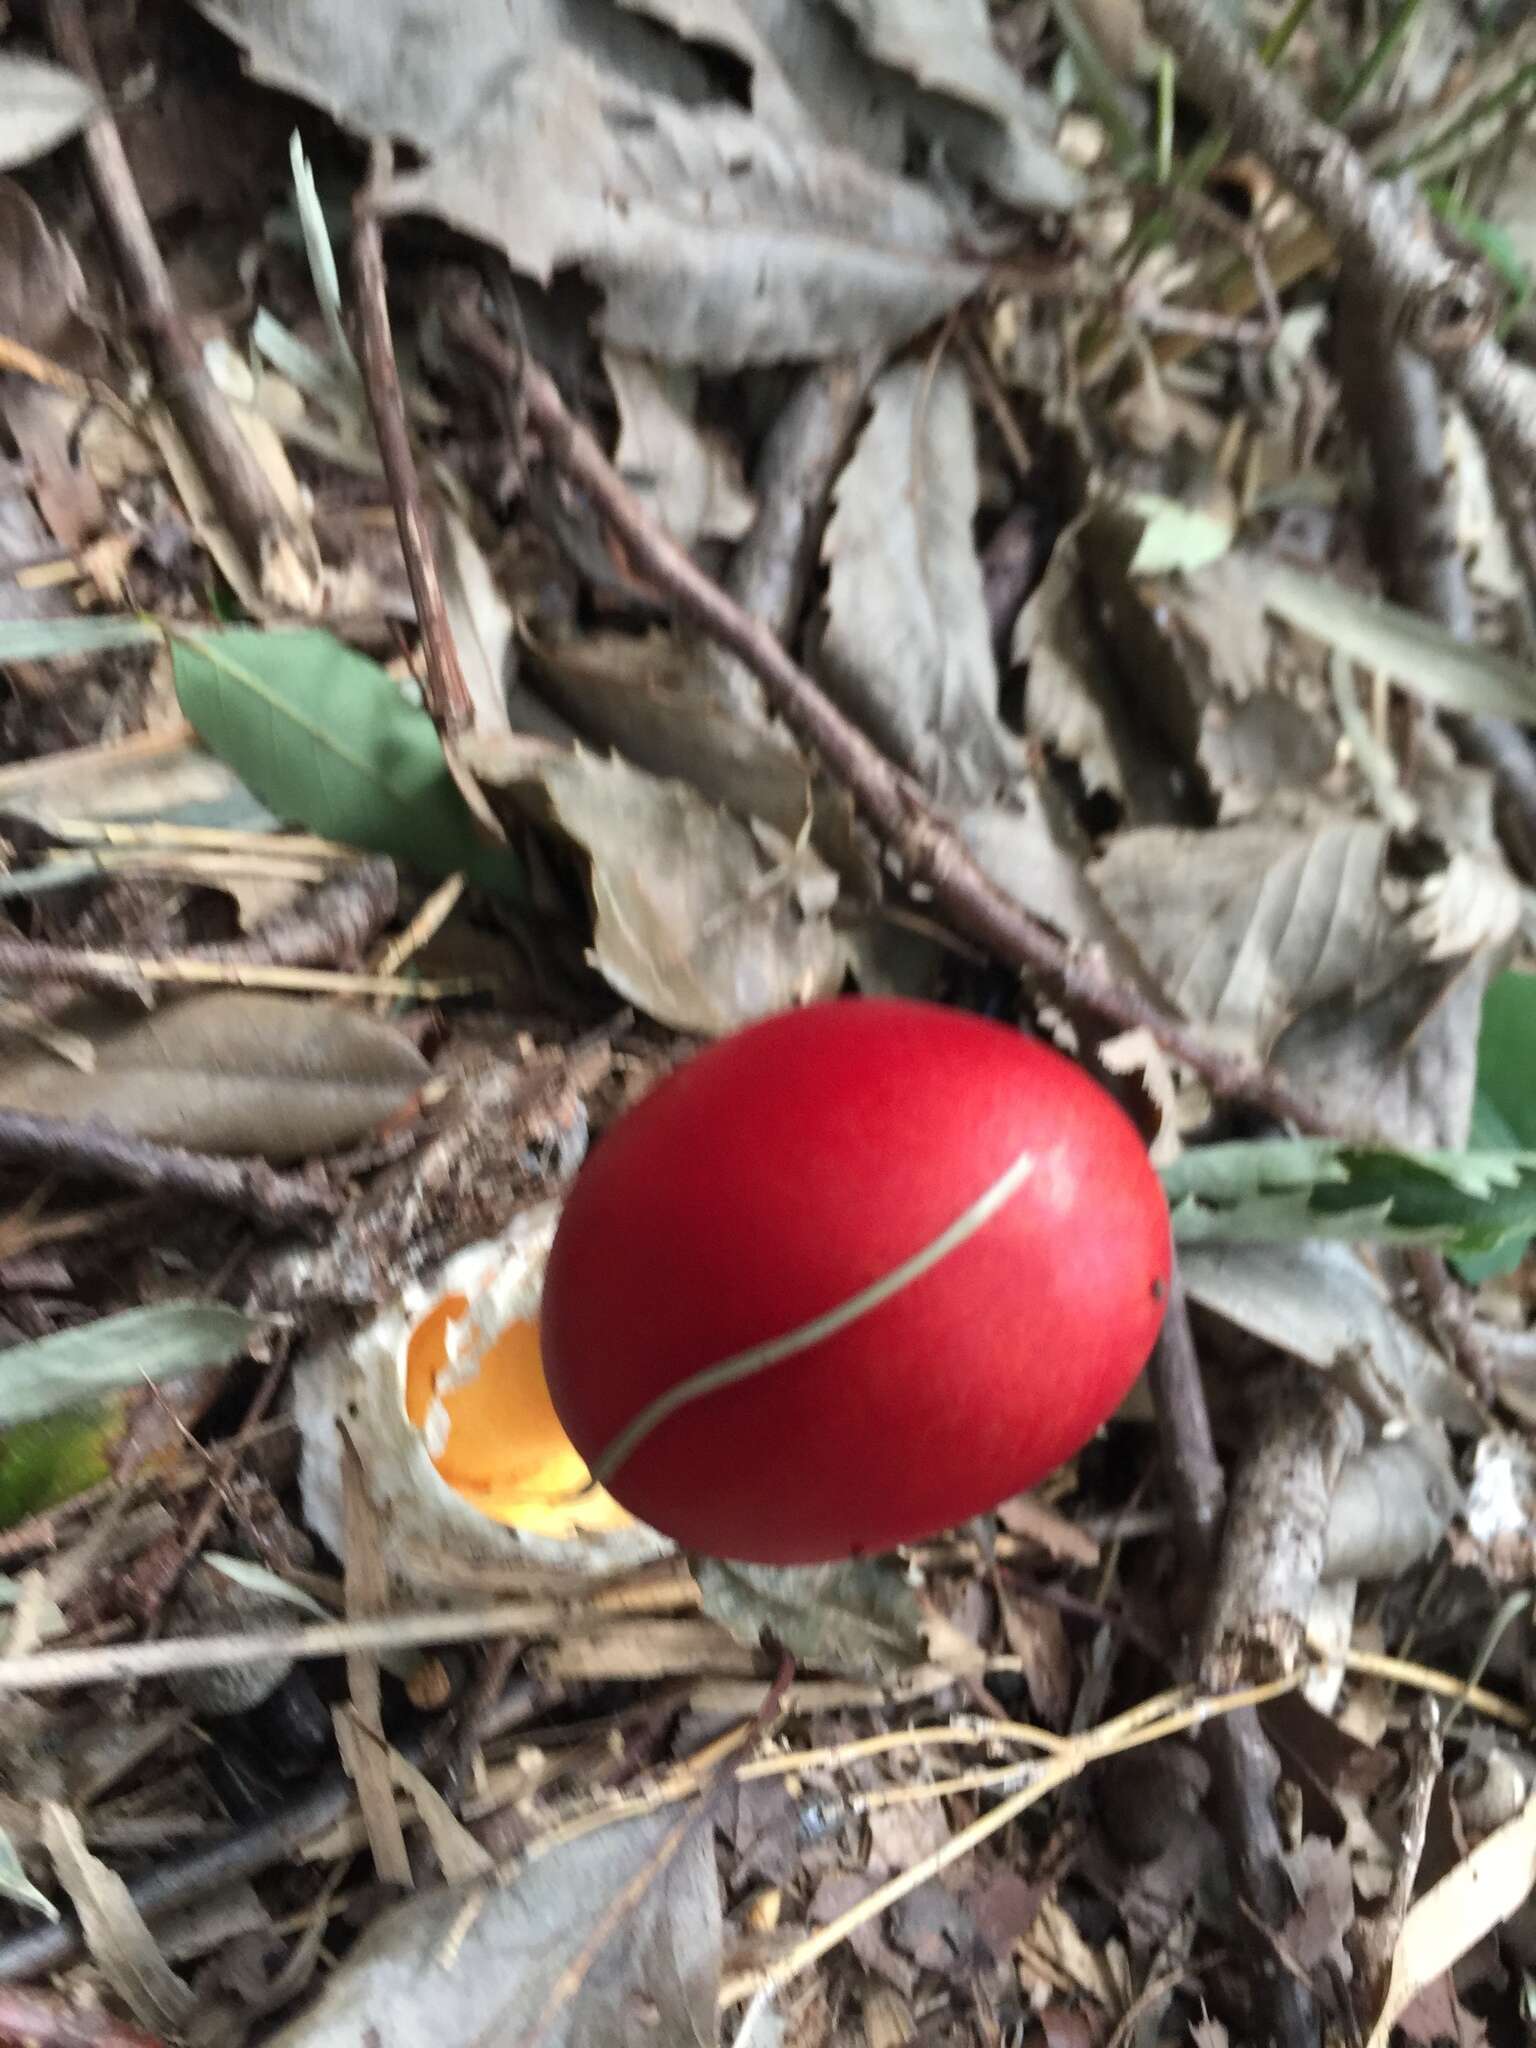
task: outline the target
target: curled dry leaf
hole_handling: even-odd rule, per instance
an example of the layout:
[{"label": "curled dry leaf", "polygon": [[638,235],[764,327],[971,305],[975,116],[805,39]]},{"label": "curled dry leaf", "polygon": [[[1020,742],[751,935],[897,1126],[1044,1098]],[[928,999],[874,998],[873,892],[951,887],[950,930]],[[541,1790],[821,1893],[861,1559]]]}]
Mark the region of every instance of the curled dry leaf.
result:
[{"label": "curled dry leaf", "polygon": [[815,1567],[770,1567],[703,1558],[694,1566],[705,1612],[728,1628],[738,1640],[756,1649],[765,1638],[789,1651],[801,1665],[861,1678],[887,1677],[927,1662],[928,1651],[921,1611],[901,1569],[889,1561],[863,1560]]},{"label": "curled dry leaf", "polygon": [[451,635],[472,702],[474,729],[484,732],[509,731],[507,694],[513,655],[514,618],[479,545],[465,521],[450,506],[436,508],[438,567]]},{"label": "curled dry leaf", "polygon": [[28,163],[57,147],[86,124],[97,107],[97,95],[72,71],[43,59],[8,50],[0,55],[0,170]]},{"label": "curled dry leaf", "polygon": [[710,75],[693,46],[626,11],[571,8],[551,0],[513,10],[489,0],[458,9],[455,31],[407,67],[397,57],[410,36],[410,0],[338,6],[331,0],[303,0],[278,12],[248,0],[203,0],[204,11],[245,45],[261,78],[315,101],[359,131],[395,133],[423,152],[427,168],[397,176],[386,202],[398,211],[429,212],[503,250],[517,269],[546,283],[559,268],[578,265],[604,293],[603,333],[611,343],[674,361],[722,368],[902,340],[965,296],[979,278],[946,208],[934,194],[802,129],[790,136],[724,98],[710,98]]},{"label": "curled dry leaf", "polygon": [[41,1831],[63,1885],[79,1915],[91,1955],[120,1997],[145,2025],[179,2032],[196,2006],[193,1992],[166,1961],[123,1879],[88,1848],[79,1818],[65,1806],[46,1800],[40,1810]]},{"label": "curled dry leaf", "polygon": [[532,1859],[508,1885],[455,1887],[418,1896],[380,1918],[331,1975],[313,2008],[274,2037],[274,2048],[417,2048],[426,2039],[439,2048],[478,2048],[487,2042],[538,2043],[538,2048],[622,2048],[640,2038],[685,2048],[716,2040],[721,1920],[710,1829],[668,1810],[607,1827]]},{"label": "curled dry leaf", "polygon": [[[87,294],[79,262],[67,241],[48,226],[33,200],[14,180],[0,178],[0,330],[8,338],[45,355],[54,356],[73,325]],[[4,104],[5,66],[9,60],[0,52],[0,104]],[[0,137],[10,111],[0,114]]]},{"label": "curled dry leaf", "polygon": [[0,1060],[0,1106],[39,1115],[105,1122],[130,1135],[201,1151],[289,1160],[315,1156],[359,1139],[409,1102],[430,1071],[410,1039],[390,1025],[339,1005],[233,989],[171,1002],[148,1015],[102,1001],[78,1004],[63,1016],[94,1047],[94,1072],[83,1073],[39,1052]]},{"label": "curled dry leaf", "polygon": [[1396,1308],[1381,1278],[1351,1246],[1333,1242],[1310,1242],[1297,1245],[1191,1245],[1181,1250],[1180,1267],[1191,1299],[1254,1335],[1321,1370],[1363,1375],[1362,1392],[1369,1410],[1435,1418],[1451,1429],[1479,1433],[1483,1415],[1450,1364]]},{"label": "curled dry leaf", "polygon": [[623,477],[643,498],[657,519],[685,549],[702,539],[738,540],[751,525],[755,507],[742,479],[735,454],[722,435],[697,424],[698,376],[694,371],[662,364],[625,350],[610,348],[604,352],[604,365],[619,408],[620,434],[613,461]]},{"label": "curled dry leaf", "polygon": [[1415,1901],[1403,1922],[1381,2011],[1368,2039],[1367,2048],[1387,2048],[1394,2024],[1415,1995],[1436,1980],[1527,1899],[1536,1883],[1536,1798],[1532,1798],[1517,1817],[1484,1839],[1465,1860]]},{"label": "curled dry leaf", "polygon": [[1330,1504],[1323,1577],[1327,1580],[1393,1580],[1432,1553],[1461,1504],[1461,1493],[1442,1432],[1422,1426],[1400,1438],[1374,1443],[1346,1462],[1335,1486]]},{"label": "curled dry leaf", "polygon": [[1030,776],[1023,747],[998,715],[998,678],[973,527],[978,491],[974,425],[966,380],[948,358],[935,368],[912,363],[888,372],[874,387],[871,417],[836,487],[823,550],[828,567],[827,623],[822,652],[830,680],[850,713],[954,815],[962,835],[985,871],[1038,915],[1074,939],[1104,946],[1134,979],[1143,974],[1070,849],[1070,825],[1049,809],[1044,789]]},{"label": "curled dry leaf", "polygon": [[528,648],[542,691],[592,745],[615,748],[649,774],[681,780],[743,820],[760,819],[788,837],[798,837],[811,811],[810,776],[803,757],[783,729],[723,705],[699,682],[697,657],[685,643],[663,631],[643,635],[597,632]]},{"label": "curled dry leaf", "polygon": [[1519,917],[1519,892],[1508,874],[1468,853],[1441,853],[1428,875],[1400,863],[1386,825],[1334,820],[1310,830],[1258,823],[1211,833],[1155,828],[1119,834],[1091,871],[1091,879],[1178,1009],[1223,1031],[1244,1048],[1306,1076],[1308,1087],[1337,1105],[1344,1128],[1372,1119],[1408,1144],[1458,1146],[1465,1142],[1471,1111],[1474,1045],[1459,1014],[1447,1015],[1447,998],[1469,967],[1478,977],[1469,996],[1475,1013],[1488,950],[1514,933]]},{"label": "curled dry leaf", "polygon": [[257,832],[274,830],[277,822],[225,764],[195,741],[190,725],[61,752],[0,768],[0,816],[11,812],[66,838],[70,824],[151,818],[166,824],[199,824],[210,828]]},{"label": "curled dry leaf", "polygon": [[828,916],[837,892],[837,878],[810,848],[746,825],[707,803],[687,784],[646,775],[614,757],[606,761],[581,750],[548,763],[541,777],[558,821],[589,857],[596,918],[591,958],[611,987],[659,1020],[688,1031],[718,1035],[759,1017],[835,992],[844,971],[844,947]]},{"label": "curled dry leaf", "polygon": [[1026,602],[1015,625],[1010,654],[1014,668],[1028,666],[1024,719],[1027,731],[1077,767],[1089,792],[1103,791],[1118,798],[1125,794],[1125,782],[1112,723],[1113,695],[1087,609],[1076,529],[1058,538],[1041,583]]},{"label": "curled dry leaf", "polygon": [[997,716],[998,685],[981,569],[972,530],[979,492],[974,427],[964,373],[948,358],[932,373],[917,363],[888,371],[873,388],[871,416],[835,489],[823,550],[828,572],[825,664],[845,704],[867,730],[941,801],[963,803],[990,798],[1019,775],[1023,759]]}]

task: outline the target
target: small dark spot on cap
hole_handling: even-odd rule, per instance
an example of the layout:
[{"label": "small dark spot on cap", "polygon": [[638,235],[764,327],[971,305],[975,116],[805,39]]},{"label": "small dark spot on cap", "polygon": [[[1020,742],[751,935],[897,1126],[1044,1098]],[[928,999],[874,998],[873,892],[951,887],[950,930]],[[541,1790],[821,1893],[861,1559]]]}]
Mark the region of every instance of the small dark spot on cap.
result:
[{"label": "small dark spot on cap", "polygon": [[1167,1282],[1160,1276],[1153,1279],[1151,1290],[1152,1296],[1155,1300],[1163,1300],[1168,1292]]}]

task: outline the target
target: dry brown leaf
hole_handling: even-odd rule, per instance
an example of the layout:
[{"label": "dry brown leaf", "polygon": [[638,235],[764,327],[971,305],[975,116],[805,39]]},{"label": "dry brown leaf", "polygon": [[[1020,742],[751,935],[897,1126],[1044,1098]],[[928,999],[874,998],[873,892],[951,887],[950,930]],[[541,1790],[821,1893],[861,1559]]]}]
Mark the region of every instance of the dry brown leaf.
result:
[{"label": "dry brown leaf", "polygon": [[73,432],[84,409],[79,399],[20,379],[0,379],[0,411],[27,469],[36,502],[55,541],[70,554],[78,554],[101,528],[106,518],[106,508],[94,476],[80,458]]},{"label": "dry brown leaf", "polygon": [[616,749],[649,774],[680,779],[742,820],[761,819],[792,839],[802,831],[811,808],[810,775],[805,761],[785,731],[722,705],[695,681],[699,665],[694,651],[670,634],[654,630],[648,634],[586,633],[559,642],[531,644],[529,651],[543,691],[589,743]]},{"label": "dry brown leaf", "polygon": [[696,1673],[745,1675],[757,1669],[760,1655],[735,1640],[726,1629],[708,1620],[658,1620],[634,1619],[596,1629],[534,1653],[532,1660],[544,1676],[572,1681],[650,1679]]},{"label": "dry brown leaf", "polygon": [[793,1654],[799,1665],[864,1678],[892,1674],[924,1663],[928,1656],[923,1617],[902,1571],[889,1560],[862,1559],[811,1567],[772,1567],[705,1558],[694,1568],[705,1612],[748,1648],[757,1649],[767,1637]]},{"label": "dry brown leaf", "polygon": [[13,812],[54,831],[66,821],[106,821],[150,818],[170,824],[194,816],[213,828],[262,830],[276,823],[222,763],[200,746],[183,720],[174,727],[92,746],[65,750],[0,768],[0,813]]},{"label": "dry brown leaf", "polygon": [[87,1075],[36,1052],[0,1059],[0,1106],[40,1115],[99,1120],[131,1135],[200,1150],[288,1160],[315,1155],[354,1141],[406,1104],[427,1079],[428,1066],[409,1039],[389,1025],[336,1004],[236,990],[169,1002],[150,1014],[98,1000],[76,1005],[59,1020],[88,1039],[95,1051],[95,1070]]},{"label": "dry brown leaf", "polygon": [[1324,1575],[1326,1579],[1390,1580],[1400,1577],[1432,1552],[1461,1504],[1461,1493],[1442,1434],[1423,1426],[1395,1439],[1374,1443],[1344,1464],[1330,1501]]},{"label": "dry brown leaf", "polygon": [[483,2048],[486,2043],[538,2042],[540,2048],[621,2048],[642,2038],[670,2048],[702,2048],[716,2039],[721,1919],[710,1828],[679,1817],[668,1810],[605,1828],[535,1857],[504,1886],[451,1887],[417,1895],[377,1920],[328,1978],[317,2002],[276,2036],[271,2048],[421,2048]]},{"label": "dry brown leaf", "polygon": [[614,464],[680,545],[691,550],[700,539],[739,540],[752,523],[756,507],[743,481],[735,452],[723,435],[697,424],[698,374],[623,349],[605,349],[603,362],[619,408],[620,432]]},{"label": "dry brown leaf", "polygon": [[40,1808],[41,1833],[62,1883],[78,1914],[90,1953],[116,1992],[145,2026],[176,2033],[191,2015],[196,2001],[190,1988],[167,1963],[124,1881],[88,1848],[78,1816],[58,1802],[44,1801]]},{"label": "dry brown leaf", "polygon": [[1427,874],[1404,864],[1384,824],[1338,820],[1309,829],[1258,823],[1209,833],[1162,828],[1121,833],[1090,872],[1092,881],[1176,1006],[1238,1045],[1303,1077],[1310,1092],[1336,1107],[1341,1128],[1373,1122],[1403,1143],[1454,1148],[1465,1143],[1474,1082],[1475,1012],[1489,954],[1517,929],[1520,892],[1506,871],[1469,853],[1440,853]]},{"label": "dry brown leaf", "polygon": [[764,1015],[836,992],[844,970],[845,950],[827,915],[837,894],[837,878],[808,846],[769,842],[766,826],[755,833],[681,782],[659,780],[621,762],[580,752],[548,763],[542,778],[560,824],[589,856],[596,914],[592,960],[614,989],[658,1020],[684,1030],[718,1035]]},{"label": "dry brown leaf", "polygon": [[1022,751],[998,716],[998,680],[973,528],[979,489],[974,426],[965,375],[957,363],[947,358],[934,372],[912,363],[887,372],[873,387],[871,416],[836,486],[823,546],[828,575],[825,661],[840,698],[868,731],[940,801],[963,806],[992,800],[1013,783],[1023,768]]},{"label": "dry brown leaf", "polygon": [[[383,1735],[380,1662],[377,1651],[352,1651],[346,1657],[350,1706],[332,1709],[338,1748],[344,1767],[355,1784],[377,1875],[381,1882],[412,1888],[410,1861],[394,1796],[390,1752]],[[384,1548],[381,1520],[371,1498],[362,1460],[343,1422],[337,1421],[341,1459],[346,1613],[349,1620],[388,1612],[392,1576]]]},{"label": "dry brown leaf", "polygon": [[1105,654],[1090,622],[1076,530],[1074,526],[1057,540],[1042,580],[1019,613],[1009,655],[1014,668],[1028,666],[1024,719],[1027,731],[1079,769],[1086,789],[1123,797],[1125,784],[1114,725],[1114,695]]},{"label": "dry brown leaf", "polygon": [[1414,1903],[1405,1918],[1394,1955],[1383,2006],[1366,2048],[1389,2048],[1390,2032],[1413,1997],[1437,1980],[1486,1935],[1518,1909],[1536,1887],[1536,1798],[1532,1798],[1518,1817],[1485,1838],[1469,1856]]},{"label": "dry brown leaf", "polygon": [[0,178],[0,333],[48,358],[69,357],[68,345],[77,328],[77,315],[88,297],[83,274],[70,244],[48,226],[36,204],[19,184],[8,178]]},{"label": "dry brown leaf", "polygon": [[388,1752],[389,1766],[395,1784],[411,1798],[436,1854],[444,1879],[450,1884],[490,1877],[496,1862],[458,1818],[440,1792],[418,1768],[392,1747]]}]

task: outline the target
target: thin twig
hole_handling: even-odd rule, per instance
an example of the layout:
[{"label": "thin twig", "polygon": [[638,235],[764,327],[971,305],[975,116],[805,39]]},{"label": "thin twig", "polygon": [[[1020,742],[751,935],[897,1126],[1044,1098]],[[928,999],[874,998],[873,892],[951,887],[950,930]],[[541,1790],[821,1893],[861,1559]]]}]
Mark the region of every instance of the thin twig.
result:
[{"label": "thin twig", "polygon": [[424,664],[423,701],[439,730],[447,736],[470,728],[474,720],[473,699],[459,659],[438,573],[435,552],[412,451],[389,319],[381,224],[376,207],[377,195],[390,174],[392,155],[388,142],[374,142],[368,182],[354,205],[352,257],[365,385],[420,630]]},{"label": "thin twig", "polygon": [[388,858],[373,856],[353,861],[310,891],[302,901],[261,922],[239,940],[190,946],[175,955],[87,950],[0,938],[0,981],[48,982],[111,988],[147,997],[152,981],[214,980],[219,970],[247,967],[299,968],[359,960],[370,939],[392,917],[399,898],[394,865]]},{"label": "thin twig", "polygon": [[33,1163],[63,1173],[108,1178],[136,1188],[189,1195],[271,1224],[292,1225],[339,1212],[341,1199],[329,1185],[276,1171],[262,1161],[208,1155],[127,1135],[109,1124],[0,1110],[0,1161]]},{"label": "thin twig", "polygon": [[1498,297],[1482,272],[1448,257],[1405,208],[1393,187],[1374,178],[1364,160],[1338,131],[1311,115],[1287,83],[1270,71],[1235,22],[1207,0],[1146,0],[1147,29],[1165,40],[1180,64],[1180,81],[1213,119],[1230,125],[1237,139],[1265,159],[1329,230],[1344,264],[1356,268],[1399,335],[1433,356],[1492,447],[1516,459],[1528,474],[1536,469],[1536,379],[1510,360],[1491,332]]},{"label": "thin twig", "polygon": [[147,998],[152,986],[230,987],[362,997],[413,997],[429,1002],[489,992],[503,985],[496,977],[468,975],[428,980],[410,976],[304,966],[270,965],[254,961],[203,959],[192,953],[156,957],[0,940],[0,982],[44,982],[103,988]]},{"label": "thin twig", "polygon": [[1164,1467],[1175,1510],[1177,1538],[1186,1572],[1204,1577],[1213,1564],[1225,1509],[1225,1482],[1215,1447],[1181,1276],[1176,1267],[1171,1281],[1168,1306],[1150,1368]]},{"label": "thin twig", "polygon": [[571,417],[552,379],[539,365],[508,346],[466,297],[449,311],[450,327],[467,348],[518,392],[550,458],[586,492],[625,547],[630,563],[699,627],[740,659],[762,683],[773,708],[844,786],[915,882],[927,884],[956,926],[1016,970],[1043,977],[1069,1001],[1122,1029],[1147,1028],[1171,1056],[1201,1074],[1216,1094],[1249,1102],[1276,1118],[1313,1132],[1328,1127],[1318,1106],[1256,1061],[1232,1053],[1113,976],[1098,952],[1075,950],[985,875],[946,819],[861,731],[844,716],[768,628],[742,610],[658,524],[620,478],[590,432]]},{"label": "thin twig", "polygon": [[226,524],[259,583],[279,544],[300,545],[287,514],[206,368],[200,352],[184,320],[135,182],[95,62],[83,0],[47,0],[46,21],[55,54],[96,91],[98,109],[84,131],[83,145],[95,203],[138,324],[143,328],[161,397],[193,455]]},{"label": "thin twig", "polygon": [[575,1631],[588,1620],[598,1623],[611,1611],[666,1613],[688,1598],[680,1583],[664,1582],[649,1600],[637,1602],[633,1589],[621,1585],[595,1592],[578,1608],[568,1601],[510,1602],[474,1609],[375,1617],[275,1629],[228,1632],[148,1643],[116,1644],[42,1651],[22,1657],[0,1656],[0,1693],[68,1690],[91,1684],[133,1680],[279,1658],[313,1660],[363,1651],[404,1649],[485,1640],[515,1632],[538,1633],[561,1627]]}]

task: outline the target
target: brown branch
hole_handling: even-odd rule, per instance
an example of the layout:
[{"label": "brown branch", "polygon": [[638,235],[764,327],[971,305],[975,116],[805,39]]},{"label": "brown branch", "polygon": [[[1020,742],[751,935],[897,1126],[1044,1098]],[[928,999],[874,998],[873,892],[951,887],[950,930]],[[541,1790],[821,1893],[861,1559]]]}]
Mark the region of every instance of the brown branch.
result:
[{"label": "brown branch", "polygon": [[116,2020],[102,2011],[72,2004],[51,1995],[0,1988],[0,2048],[166,2048],[162,2038]]},{"label": "brown branch", "polygon": [[99,109],[85,129],[82,139],[95,205],[136,319],[143,331],[162,400],[193,455],[223,519],[259,584],[278,544],[300,545],[287,514],[211,377],[184,319],[137,188],[95,62],[83,0],[47,0],[45,13],[51,44],[57,57],[97,91]]},{"label": "brown branch", "polygon": [[1225,1509],[1225,1481],[1216,1450],[1181,1276],[1175,1264],[1163,1325],[1149,1366],[1164,1468],[1175,1511],[1177,1540],[1186,1574],[1201,1581],[1207,1579],[1215,1561]]},{"label": "brown branch", "polygon": [[1492,447],[1517,459],[1528,473],[1536,468],[1536,380],[1512,363],[1490,333],[1497,299],[1483,272],[1450,259],[1404,208],[1394,187],[1373,177],[1366,163],[1340,132],[1312,116],[1290,87],[1267,68],[1243,33],[1209,0],[1146,0],[1147,26],[1167,43],[1179,63],[1181,85],[1244,145],[1266,160],[1285,184],[1314,211],[1333,238],[1343,264],[1362,279],[1397,335],[1433,356]]},{"label": "brown branch", "polygon": [[1215,1693],[1289,1674],[1303,1653],[1306,1625],[1323,1569],[1332,1499],[1344,1459],[1360,1447],[1363,1423],[1357,1406],[1322,1374],[1289,1366],[1279,1374],[1262,1405],[1236,1473],[1203,1626],[1199,1681]]},{"label": "brown branch", "polygon": [[[1399,602],[1444,626],[1455,638],[1471,641],[1477,632],[1474,608],[1454,529],[1453,500],[1446,473],[1439,381],[1432,361],[1393,337],[1390,322],[1360,278],[1347,274],[1340,279],[1337,308],[1337,356],[1347,417],[1369,456],[1373,478],[1376,537],[1391,593]],[[1495,775],[1500,829],[1512,861],[1527,880],[1536,878],[1536,755],[1522,730],[1509,719],[1476,714],[1445,718],[1462,752]]]},{"label": "brown branch", "polygon": [[591,433],[571,417],[553,381],[541,367],[506,344],[466,296],[448,310],[450,328],[467,349],[518,392],[550,458],[581,487],[624,546],[631,564],[698,627],[741,660],[762,683],[771,706],[848,791],[877,833],[899,857],[910,879],[928,886],[955,926],[1019,972],[1042,976],[1071,1004],[1091,1012],[1118,1029],[1148,1028],[1172,1058],[1199,1072],[1216,1094],[1249,1102],[1273,1117],[1312,1132],[1328,1128],[1319,1107],[1257,1062],[1232,1053],[1115,977],[1095,951],[1077,951],[986,876],[942,814],[832,702],[765,624],[752,617],[703,572],[626,487]]},{"label": "brown branch", "polygon": [[[1168,1484],[1174,1500],[1180,1550],[1186,1570],[1208,1586],[1216,1569],[1224,1510],[1224,1489],[1182,1285],[1175,1273],[1163,1329],[1149,1367]],[[1253,1921],[1277,1938],[1294,1906],[1271,1796],[1279,1768],[1255,1711],[1247,1709],[1223,1717],[1207,1728],[1202,1742],[1211,1770],[1219,1820],[1238,1896]],[[1272,1943],[1260,1958],[1262,1986],[1274,2039],[1284,2048],[1316,2048],[1321,2033],[1311,1993],[1284,1967]]]},{"label": "brown branch", "polygon": [[232,1209],[268,1224],[290,1226],[338,1212],[341,1200],[330,1187],[293,1175],[280,1174],[262,1161],[205,1155],[131,1136],[103,1122],[40,1116],[0,1109],[0,1161],[35,1165],[70,1175],[107,1178],[140,1189],[186,1195]]},{"label": "brown branch", "polygon": [[474,721],[474,703],[459,660],[436,563],[436,556],[413,456],[390,325],[381,229],[375,197],[388,176],[392,159],[388,143],[374,143],[369,182],[355,201],[352,261],[365,386],[418,621],[425,669],[422,698],[437,727],[445,736],[470,729]]}]

